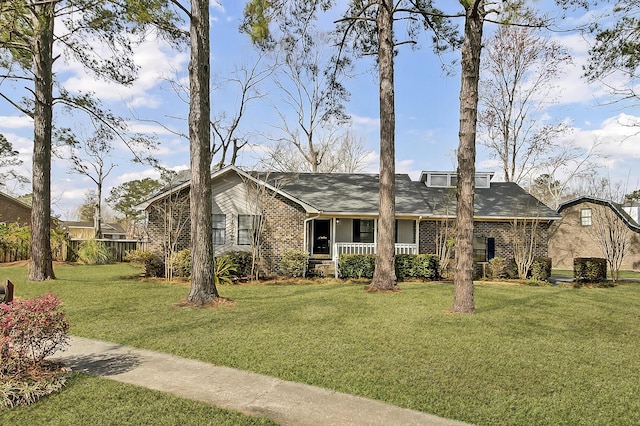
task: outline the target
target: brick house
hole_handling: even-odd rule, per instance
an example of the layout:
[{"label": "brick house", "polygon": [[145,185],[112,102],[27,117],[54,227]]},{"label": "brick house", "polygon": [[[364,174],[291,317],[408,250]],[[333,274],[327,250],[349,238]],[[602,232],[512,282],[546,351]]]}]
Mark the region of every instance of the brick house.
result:
[{"label": "brick house", "polygon": [[[355,253],[369,254],[375,252],[378,211],[378,174],[244,172],[232,165],[212,174],[213,198],[213,237],[216,254],[239,250],[249,251],[256,234],[256,224],[261,227],[260,246],[266,272],[276,273],[283,250],[297,249],[308,252],[312,261],[336,262],[340,254]],[[536,232],[536,256],[547,256],[547,232],[550,221],[557,218],[557,214],[514,183],[491,183],[492,173],[478,173],[476,177],[474,251],[476,261],[483,262],[495,257],[513,257],[513,224],[515,220]],[[407,174],[396,174],[396,254],[435,253],[438,238],[455,217],[455,172],[423,172],[419,180],[413,182]],[[188,247],[190,227],[188,213],[189,180],[184,180],[163,191],[137,207],[147,212],[149,249],[160,252],[171,243],[176,251]]]},{"label": "brick house", "polygon": [[[621,266],[622,270],[640,270],[640,225],[638,224],[637,207],[626,207],[611,201],[584,196],[565,202],[559,206],[557,211],[561,218],[553,223],[549,230],[549,254],[555,268],[573,270],[573,259],[577,257],[594,257],[607,258],[597,240],[599,235],[611,229],[626,239],[626,249]],[[635,218],[628,214],[635,212]]]},{"label": "brick house", "polygon": [[8,224],[11,223],[17,223],[23,226],[30,224],[31,210],[31,206],[15,198],[0,192],[0,223]]}]

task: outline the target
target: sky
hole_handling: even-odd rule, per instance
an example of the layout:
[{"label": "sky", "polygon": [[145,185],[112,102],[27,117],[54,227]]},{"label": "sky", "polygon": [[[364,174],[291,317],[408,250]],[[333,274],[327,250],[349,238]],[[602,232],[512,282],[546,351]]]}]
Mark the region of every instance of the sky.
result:
[{"label": "sky", "polygon": [[[458,144],[460,75],[458,65],[452,65],[446,73],[441,64],[459,60],[459,51],[436,57],[428,46],[427,36],[422,36],[416,49],[406,46],[399,47],[395,65],[396,132],[396,173],[407,173],[416,180],[422,171],[455,170],[455,150]],[[139,77],[130,87],[122,87],[98,80],[84,71],[79,64],[57,61],[55,71],[59,80],[70,91],[91,91],[103,102],[103,106],[129,118],[131,129],[157,137],[160,146],[153,153],[163,166],[175,170],[189,168],[189,144],[179,133],[186,133],[188,106],[166,81],[168,77],[176,75],[184,83],[189,57],[188,50],[177,51],[161,40],[149,40],[136,49],[135,59],[140,68]],[[602,85],[589,83],[581,77],[590,44],[589,37],[573,32],[555,32],[550,36],[570,51],[574,61],[556,82],[559,103],[545,110],[546,116],[568,123],[573,130],[569,139],[586,150],[596,141],[602,157],[598,161],[600,175],[623,183],[628,193],[640,187],[640,138],[632,128],[623,124],[639,119],[634,106],[613,102]],[[379,113],[377,76],[372,57],[355,58],[353,76],[344,83],[351,94],[345,110],[351,117],[350,128],[363,142],[368,154],[364,171],[378,173]],[[244,2],[215,0],[211,5],[212,73],[220,81],[233,75],[233,70],[256,57],[248,35],[238,33]],[[250,135],[251,146],[242,151],[238,164],[248,168],[255,167],[278,118],[275,109],[282,101],[272,85],[265,83],[260,89],[264,96],[251,102],[241,124],[243,132]],[[52,211],[64,220],[73,220],[88,189],[95,189],[95,184],[87,177],[72,173],[66,160],[54,157],[52,165]],[[0,131],[20,153],[25,174],[30,175],[33,126],[31,121],[0,97]],[[116,142],[110,161],[116,165],[105,181],[105,198],[111,188],[131,180],[158,176],[158,172],[149,166],[133,163],[130,151],[120,142]],[[212,92],[212,114],[232,114],[237,105],[235,91],[228,85]],[[501,169],[486,149],[478,145],[476,169],[495,172],[497,180]],[[83,129],[82,119],[56,111],[57,124]],[[573,14],[562,22],[562,28],[572,28],[599,10]],[[14,96],[23,93],[22,87],[2,82],[0,88],[3,94]],[[15,195],[32,192],[29,187],[20,187],[8,182],[7,190]],[[490,34],[496,28],[487,23],[484,34]],[[333,19],[323,16],[323,22],[329,26]]]}]

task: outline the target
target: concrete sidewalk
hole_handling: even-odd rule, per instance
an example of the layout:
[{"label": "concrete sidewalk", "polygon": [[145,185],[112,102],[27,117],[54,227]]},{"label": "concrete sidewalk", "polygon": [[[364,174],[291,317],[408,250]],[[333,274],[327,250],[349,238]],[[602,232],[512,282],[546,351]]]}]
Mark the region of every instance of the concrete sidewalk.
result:
[{"label": "concrete sidewalk", "polygon": [[96,375],[122,382],[170,393],[185,398],[204,402],[252,415],[265,416],[283,425],[423,425],[444,426],[465,425],[465,423],[441,418],[421,412],[401,408],[380,402],[303,384],[285,381],[271,377],[150,351],[82,338],[73,337],[68,349],[52,358],[65,363],[75,371]]}]

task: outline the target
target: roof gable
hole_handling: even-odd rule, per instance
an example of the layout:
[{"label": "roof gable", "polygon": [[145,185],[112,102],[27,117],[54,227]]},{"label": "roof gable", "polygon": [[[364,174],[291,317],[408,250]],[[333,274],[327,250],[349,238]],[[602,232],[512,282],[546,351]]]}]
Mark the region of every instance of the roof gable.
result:
[{"label": "roof gable", "polygon": [[608,200],[587,196],[582,196],[568,201],[559,205],[557,212],[560,213],[566,208],[584,203],[589,203],[601,205],[609,208],[616,213],[616,215],[622,219],[629,228],[635,232],[640,233],[640,225],[623,209],[621,204]]}]

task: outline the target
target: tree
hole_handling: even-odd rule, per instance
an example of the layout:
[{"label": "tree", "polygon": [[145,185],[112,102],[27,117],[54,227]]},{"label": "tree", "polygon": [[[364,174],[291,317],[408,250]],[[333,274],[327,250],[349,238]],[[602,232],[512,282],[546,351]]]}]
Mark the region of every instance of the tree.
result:
[{"label": "tree", "polygon": [[[409,34],[413,34],[421,23],[425,29],[436,31],[433,40],[435,50],[441,49],[443,40],[449,43],[456,39],[454,30],[440,12],[433,7],[432,1],[405,1],[377,0],[369,2],[351,1],[345,15],[339,22],[337,33],[340,38],[339,53],[336,58],[338,67],[348,48],[349,41],[354,52],[376,56],[378,69],[380,102],[380,157],[379,204],[376,265],[372,283],[366,288],[371,291],[384,291],[396,289],[397,285],[394,262],[395,256],[395,131],[394,64],[395,49],[404,42],[397,41],[394,35],[394,22],[402,16],[408,22]],[[271,40],[268,24],[273,17],[282,17],[280,22],[292,27],[289,33],[301,38],[305,37],[317,8],[327,9],[335,3],[331,0],[319,1],[291,2],[284,0],[273,2],[265,0],[251,0],[245,9],[244,29],[259,43],[267,43]]]},{"label": "tree", "polygon": [[[131,58],[132,46],[143,38],[148,27],[153,24],[169,37],[169,41],[180,40],[182,33],[169,24],[177,19],[165,0],[116,2],[109,0],[90,1],[84,0],[69,0],[34,2],[22,0],[11,0],[0,3],[0,48],[3,53],[0,65],[4,70],[2,83],[31,81],[33,87],[28,89],[32,97],[23,101],[9,98],[4,92],[0,92],[0,97],[17,109],[34,120],[34,139],[32,181],[33,198],[31,224],[32,235],[29,280],[38,281],[55,278],[52,262],[50,234],[51,200],[51,162],[54,104],[72,106],[88,113],[91,117],[123,132],[124,122],[111,114],[100,109],[99,104],[90,94],[73,95],[62,87],[54,94],[55,82],[52,64],[60,57],[74,58],[97,77],[125,84],[133,82],[136,68]],[[54,32],[54,22],[59,22],[66,33]],[[114,55],[105,57],[99,47],[104,47]],[[54,43],[64,54],[54,55]]]},{"label": "tree", "polygon": [[[339,132],[341,133],[320,148],[322,152],[321,160],[315,171],[322,173],[332,173],[336,172],[347,173],[355,173],[361,171],[365,168],[368,155],[361,138],[355,135],[351,131]],[[301,153],[297,147],[287,142],[280,142],[267,147],[265,153],[260,162],[268,170],[284,172],[312,172],[311,165]]]},{"label": "tree", "polygon": [[[585,75],[590,82],[600,81],[608,87],[612,93],[621,99],[636,102],[640,99],[640,94],[636,93],[639,78],[638,69],[640,65],[640,34],[638,30],[640,26],[640,2],[636,0],[617,0],[610,16],[601,18],[590,27],[595,36],[595,43],[591,46],[589,62],[585,68]],[[566,0],[559,3],[566,3]]]},{"label": "tree", "polygon": [[598,245],[607,261],[612,280],[615,282],[620,278],[620,269],[625,256],[629,252],[631,231],[625,218],[617,212],[622,210],[621,206],[611,202],[592,210],[592,217],[591,221],[592,225],[589,229],[589,233],[594,242]]},{"label": "tree", "polygon": [[79,221],[91,222],[95,222],[97,217],[96,218],[97,204],[97,195],[94,189],[90,189],[85,192],[84,201],[78,208],[78,213],[77,213]]},{"label": "tree", "polygon": [[135,209],[135,206],[149,198],[163,187],[162,183],[152,178],[144,178],[123,183],[111,189],[110,194],[105,200],[114,210],[122,215],[131,235],[136,235],[135,229],[137,225],[144,217],[144,212]]},{"label": "tree", "polygon": [[461,63],[460,117],[459,146],[457,152],[458,169],[457,174],[457,195],[455,253],[454,300],[451,310],[456,313],[475,313],[473,278],[473,229],[475,176],[476,136],[476,128],[478,109],[478,94],[483,28],[486,13],[484,0],[460,0],[465,10],[464,38]]},{"label": "tree", "polygon": [[486,41],[482,58],[479,100],[479,140],[501,164],[505,180],[520,183],[541,163],[546,163],[561,147],[560,137],[570,131],[565,122],[547,122],[543,119],[545,107],[557,101],[557,88],[553,83],[564,71],[563,66],[572,63],[566,48],[541,33],[541,29],[536,27],[514,26],[505,25],[500,27],[494,35]]},{"label": "tree", "polygon": [[249,140],[245,132],[241,132],[240,125],[250,104],[255,101],[266,96],[260,89],[260,85],[271,76],[278,65],[263,67],[265,54],[261,53],[251,66],[244,65],[235,69],[233,75],[219,83],[218,87],[213,87],[214,95],[217,88],[223,85],[232,84],[238,88],[238,99],[234,114],[229,114],[220,111],[212,120],[211,125],[214,135],[214,142],[212,148],[212,159],[218,154],[218,159],[214,169],[220,169],[226,164],[235,165],[239,151],[248,144]]},{"label": "tree", "polygon": [[22,161],[18,156],[18,152],[14,150],[12,144],[8,141],[4,135],[0,134],[0,188],[6,187],[7,181],[12,179],[17,181],[19,183],[26,183],[28,180],[21,174],[17,168],[21,167]]},{"label": "tree", "polygon": [[[330,34],[315,31],[297,39],[291,36],[284,36],[276,46],[277,57],[282,57],[282,65],[275,74],[274,82],[281,95],[281,103],[274,107],[281,120],[281,124],[273,126],[280,130],[280,137],[270,137],[278,143],[267,157],[273,160],[273,156],[292,148],[304,165],[300,167],[315,173],[331,167],[324,165],[329,161],[330,153],[338,150],[338,146],[343,139],[344,132],[342,126],[349,118],[344,111],[344,104],[349,95],[343,85],[346,65],[343,61],[339,67],[333,59],[335,54],[331,46]],[[294,116],[294,126],[289,125],[289,114]]]},{"label": "tree", "polygon": [[213,270],[214,255],[212,233],[211,151],[210,118],[210,43],[209,2],[205,0],[191,0],[190,21],[190,54],[189,71],[190,93],[189,126],[191,180],[190,193],[191,241],[192,269],[190,293],[186,299],[190,302],[203,304],[220,297],[215,284]]},{"label": "tree", "polygon": [[70,149],[69,159],[71,171],[87,177],[96,184],[95,197],[95,211],[93,218],[95,227],[94,231],[96,239],[102,237],[101,225],[102,221],[102,197],[104,181],[110,174],[117,165],[108,160],[112,150],[111,141],[113,131],[101,125],[92,136],[81,141],[75,138],[66,139],[67,144]]}]

